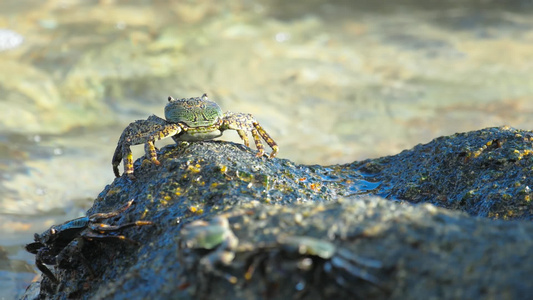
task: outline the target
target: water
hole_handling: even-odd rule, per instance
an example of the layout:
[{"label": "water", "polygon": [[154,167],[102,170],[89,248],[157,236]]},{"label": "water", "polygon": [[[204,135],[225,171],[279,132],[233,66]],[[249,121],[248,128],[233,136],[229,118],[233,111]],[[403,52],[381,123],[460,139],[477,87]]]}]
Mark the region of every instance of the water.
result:
[{"label": "water", "polygon": [[[6,299],[14,298],[36,275],[32,256],[23,251],[23,245],[31,241],[34,233],[83,214],[97,195],[113,178],[110,160],[120,132],[129,122],[155,114],[162,116],[167,96],[190,97],[206,93],[226,110],[252,113],[280,146],[279,156],[298,163],[327,165],[393,154],[439,136],[505,124],[524,129],[533,128],[533,23],[531,2],[463,1],[396,1],[392,3],[371,1],[227,1],[223,4],[207,0],[198,2],[168,1],[78,1],[2,0],[0,6],[0,251],[0,288]],[[229,131],[222,138],[239,142],[237,134]],[[142,149],[134,149],[135,158],[142,155]],[[371,184],[353,190],[372,188]]]}]

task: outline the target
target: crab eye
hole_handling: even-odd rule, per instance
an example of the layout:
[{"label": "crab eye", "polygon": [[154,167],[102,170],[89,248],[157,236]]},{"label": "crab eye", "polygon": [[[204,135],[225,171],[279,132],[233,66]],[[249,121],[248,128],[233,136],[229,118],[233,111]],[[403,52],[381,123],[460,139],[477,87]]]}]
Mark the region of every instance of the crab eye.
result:
[{"label": "crab eye", "polygon": [[56,234],[57,230],[53,228],[51,228],[50,231],[51,234],[54,235]]},{"label": "crab eye", "polygon": [[208,100],[208,97],[206,93],[205,92],[202,96],[202,100]]},{"label": "crab eye", "polygon": [[168,99],[169,102],[176,100],[171,96],[169,96]]}]

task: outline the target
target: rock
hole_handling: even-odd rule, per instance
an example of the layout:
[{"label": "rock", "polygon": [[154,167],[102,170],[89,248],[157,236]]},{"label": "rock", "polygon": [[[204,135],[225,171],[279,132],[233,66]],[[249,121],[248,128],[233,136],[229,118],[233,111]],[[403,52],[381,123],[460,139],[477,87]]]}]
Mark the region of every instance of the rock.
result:
[{"label": "rock", "polygon": [[438,138],[427,144],[416,146],[397,155],[354,163],[349,166],[342,166],[343,170],[356,170],[382,183],[376,193],[391,199],[405,200],[413,203],[424,202],[447,208],[464,211],[474,216],[504,219],[516,219],[533,220],[533,208],[531,188],[533,184],[533,147],[533,132],[505,127],[491,128]]},{"label": "rock", "polygon": [[[532,205],[529,201],[531,133],[507,128],[492,128],[440,138],[393,156],[329,167],[298,165],[284,159],[255,158],[255,153],[242,145],[218,141],[201,142],[168,146],[158,151],[160,167],[140,158],[135,164],[135,182],[124,176],[116,179],[99,194],[88,214],[111,211],[135,198],[135,205],[108,223],[122,224],[136,220],[151,220],[157,225],[123,230],[125,236],[140,243],[87,241],[81,251],[93,271],[93,276],[78,256],[73,255],[55,271],[60,283],[56,286],[45,276],[41,282],[41,296],[53,298],[175,299],[202,298],[252,299],[261,298],[310,298],[430,299],[516,298],[533,292],[533,286],[525,279],[533,273],[533,261],[529,253],[533,246],[533,224],[525,221],[493,220],[499,218],[531,219]],[[433,202],[415,205],[407,202]],[[474,217],[489,216],[494,219]]]}]

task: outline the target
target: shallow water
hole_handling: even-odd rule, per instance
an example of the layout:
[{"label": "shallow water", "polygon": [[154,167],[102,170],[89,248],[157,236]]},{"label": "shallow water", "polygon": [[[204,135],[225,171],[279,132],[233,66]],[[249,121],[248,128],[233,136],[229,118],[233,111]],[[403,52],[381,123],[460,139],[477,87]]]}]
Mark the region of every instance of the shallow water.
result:
[{"label": "shallow water", "polygon": [[[0,4],[0,241],[0,287],[6,299],[13,298],[34,278],[33,257],[23,251],[22,246],[32,240],[33,233],[83,214],[97,195],[113,178],[110,161],[118,136],[128,123],[155,113],[161,116],[167,96],[190,97],[206,93],[226,110],[252,113],[280,146],[279,156],[299,163],[328,165],[393,154],[439,136],[504,124],[523,129],[533,128],[533,6],[530,1],[508,1],[505,5],[495,1],[465,1],[457,2],[397,1],[390,3],[351,1],[331,3],[327,1],[228,1],[223,4],[208,0],[197,3],[178,1],[73,1],[3,0]],[[237,133],[227,132],[222,139],[239,142]],[[135,157],[142,155],[142,149],[135,149]]]}]

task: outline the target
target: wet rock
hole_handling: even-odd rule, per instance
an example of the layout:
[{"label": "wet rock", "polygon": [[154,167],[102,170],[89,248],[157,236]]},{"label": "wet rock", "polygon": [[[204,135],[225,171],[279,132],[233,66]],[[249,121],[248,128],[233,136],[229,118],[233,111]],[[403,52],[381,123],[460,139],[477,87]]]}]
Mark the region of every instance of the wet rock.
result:
[{"label": "wet rock", "polygon": [[[124,176],[116,179],[99,194],[88,214],[111,211],[134,198],[136,205],[121,215],[109,220],[109,224],[121,224],[137,220],[151,220],[157,225],[124,230],[124,235],[138,243],[88,241],[80,251],[89,263],[92,273],[75,252],[54,271],[61,283],[54,285],[46,276],[41,283],[41,296],[56,298],[151,298],[165,299],[212,298],[251,299],[262,298],[333,298],[410,299],[517,298],[533,291],[533,286],[523,279],[533,273],[533,262],[529,253],[533,245],[533,224],[525,221],[504,221],[470,216],[483,214],[496,218],[501,216],[500,210],[517,212],[504,216],[530,219],[532,208],[522,190],[529,185],[531,133],[507,128],[491,128],[483,130],[440,138],[393,156],[329,167],[298,165],[284,159],[256,158],[254,152],[239,144],[215,141],[167,146],[158,152],[161,165],[156,166],[141,158],[135,164],[135,182]],[[435,203],[413,205],[407,201]],[[456,209],[437,208],[435,204]]]},{"label": "wet rock", "polygon": [[342,171],[355,170],[382,183],[376,193],[390,199],[404,200],[413,203],[424,202],[447,208],[464,211],[472,215],[500,219],[518,219],[533,220],[532,190],[533,182],[533,132],[505,127],[501,127],[451,135],[438,138],[427,144],[420,145],[396,155],[351,164],[340,167]]}]

